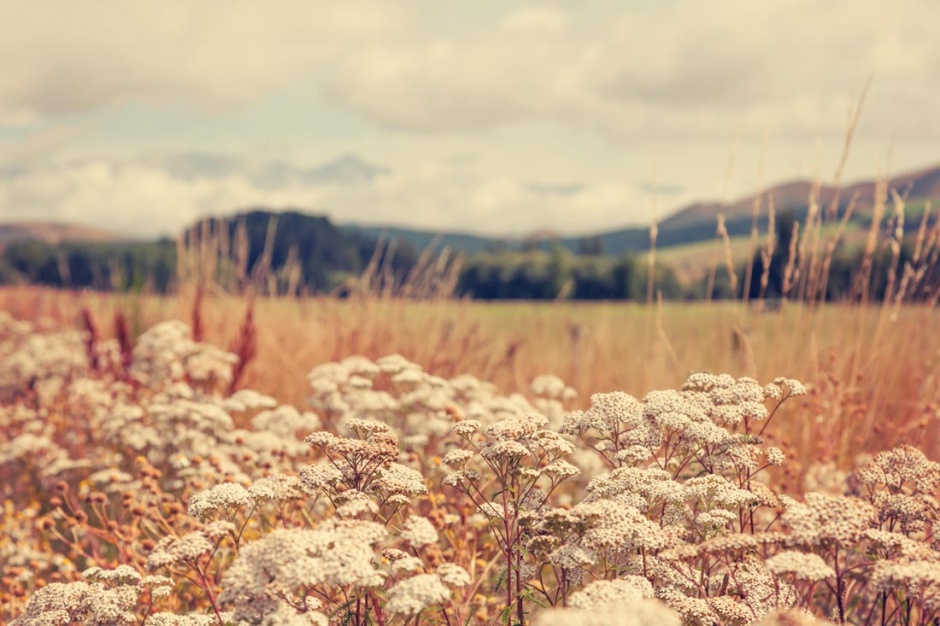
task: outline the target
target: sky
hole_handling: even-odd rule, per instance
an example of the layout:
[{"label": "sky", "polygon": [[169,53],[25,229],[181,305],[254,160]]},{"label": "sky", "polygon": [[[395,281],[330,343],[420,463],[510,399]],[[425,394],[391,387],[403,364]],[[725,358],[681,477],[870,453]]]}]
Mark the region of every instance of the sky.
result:
[{"label": "sky", "polygon": [[929,0],[471,0],[443,2],[439,0],[86,0],[82,2],[0,0],[0,59],[0,221],[59,221],[100,227],[135,236],[172,234],[201,216],[230,214],[249,207],[294,208],[326,215],[338,223],[381,224],[512,236],[545,229],[577,235],[648,223],[693,201],[730,201],[772,184],[796,178],[834,180],[850,115],[870,78],[870,85],[843,178],[851,181],[940,165],[940,3]]}]

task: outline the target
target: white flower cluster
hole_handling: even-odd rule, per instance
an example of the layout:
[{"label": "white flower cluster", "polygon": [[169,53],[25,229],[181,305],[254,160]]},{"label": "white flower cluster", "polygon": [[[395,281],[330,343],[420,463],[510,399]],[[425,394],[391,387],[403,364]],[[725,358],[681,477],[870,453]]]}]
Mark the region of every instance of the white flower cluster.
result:
[{"label": "white flower cluster", "polygon": [[68,381],[87,373],[89,363],[82,333],[71,331],[44,334],[34,333],[28,334],[20,341],[3,346],[8,352],[0,352],[0,396],[24,391],[31,388],[40,390],[47,397],[55,393]]},{"label": "white flower cluster", "polygon": [[658,626],[680,626],[682,622],[677,614],[660,601],[651,599],[642,599],[628,602],[614,602],[595,606],[590,609],[569,608],[549,610],[539,613],[535,621],[536,626],[648,626],[654,624]]},{"label": "white flower cluster", "polygon": [[178,321],[169,321],[158,324],[144,332],[138,339],[134,347],[131,374],[137,380],[151,388],[158,388],[169,383],[185,381],[210,388],[220,388],[231,382],[232,368],[237,361],[236,356],[211,345],[194,341],[187,325]]},{"label": "white flower cluster", "polygon": [[298,529],[277,529],[256,540],[245,545],[223,576],[220,600],[229,604],[234,610],[235,619],[257,624],[267,615],[283,609],[284,602],[307,590],[344,587],[367,588],[381,586],[385,578],[384,574],[373,566],[374,546],[387,537],[387,531],[381,524],[355,520],[343,521],[330,519],[323,522],[316,530]]},{"label": "white flower cluster", "polygon": [[[357,356],[316,367],[309,376],[312,411],[302,411],[250,389],[226,396],[233,355],[194,341],[183,323],[156,325],[136,342],[128,376],[91,367],[81,334],[39,333],[0,314],[0,464],[14,491],[34,489],[32,506],[4,508],[0,561],[6,583],[28,597],[11,617],[17,626],[73,623],[166,626],[246,625],[325,626],[330,623],[455,623],[509,621],[549,625],[810,623],[810,611],[847,622],[891,622],[891,615],[909,615],[911,623],[931,623],[940,606],[940,554],[932,531],[940,519],[940,466],[909,445],[879,454],[852,475],[833,464],[808,469],[806,482],[818,486],[797,498],[778,493],[776,477],[800,478],[786,467],[790,448],[766,446],[765,427],[784,401],[807,392],[796,380],[780,378],[767,385],[726,375],[693,374],[679,390],[652,391],[640,398],[620,392],[593,395],[587,410],[565,413],[577,394],[560,379],[548,375],[532,381],[532,398],[499,394],[494,386],[467,375],[443,380],[397,355],[374,361]],[[48,554],[62,537],[72,544],[69,553]]]},{"label": "white flower cluster", "polygon": [[251,494],[241,485],[234,483],[223,483],[214,486],[210,489],[196,494],[190,499],[188,506],[188,514],[192,517],[202,520],[206,519],[210,514],[220,511],[225,512],[233,512],[242,507],[250,505],[253,501]]},{"label": "white flower cluster", "polygon": [[170,535],[163,538],[157,543],[149,555],[146,561],[147,568],[151,570],[166,568],[182,564],[191,564],[196,562],[201,558],[213,552],[222,540],[226,537],[234,534],[235,526],[231,522],[223,521],[215,521],[205,526],[202,530],[188,533],[180,537]]},{"label": "white flower cluster", "polygon": [[380,422],[390,426],[405,449],[420,449],[436,439],[446,436],[454,426],[455,416],[487,424],[509,417],[543,412],[546,408],[559,421],[564,410],[563,403],[571,400],[573,390],[566,390],[560,381],[546,379],[535,382],[540,393],[547,394],[560,383],[563,388],[560,397],[536,398],[534,403],[519,394],[504,396],[499,394],[495,386],[468,375],[464,375],[448,380],[427,373],[418,365],[396,354],[373,361],[360,356],[348,357],[339,362],[320,365],[312,370],[307,378],[313,392],[310,403],[314,410],[336,425],[351,418]]},{"label": "white flower cluster", "polygon": [[[126,572],[121,572],[116,578],[131,580],[131,584],[118,583],[111,586],[96,582],[52,583],[36,591],[31,597],[24,613],[12,622],[10,626],[49,626],[59,624],[82,623],[91,626],[116,626],[137,624],[137,618],[134,612],[140,590],[139,581],[127,576]],[[98,572],[100,579],[107,579],[105,572]]]}]

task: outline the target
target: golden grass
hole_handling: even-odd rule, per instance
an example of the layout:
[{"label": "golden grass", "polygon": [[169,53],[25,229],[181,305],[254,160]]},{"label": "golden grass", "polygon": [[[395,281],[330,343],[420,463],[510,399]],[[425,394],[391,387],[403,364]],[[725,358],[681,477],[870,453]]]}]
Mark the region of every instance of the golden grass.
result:
[{"label": "golden grass", "polygon": [[[346,300],[307,298],[256,300],[257,356],[249,365],[242,384],[300,406],[308,394],[303,376],[315,365],[358,353],[373,358],[397,352],[443,377],[471,374],[493,382],[505,391],[523,391],[537,374],[554,373],[579,390],[584,405],[594,392],[624,390],[640,396],[652,389],[680,386],[690,371],[752,375],[763,382],[780,373],[805,381],[814,392],[780,419],[773,436],[803,463],[822,458],[850,466],[857,454],[890,448],[899,443],[915,443],[932,458],[940,456],[936,419],[940,414],[940,315],[935,308],[907,305],[899,307],[815,306],[786,305],[778,312],[757,314],[738,302],[644,305],[617,303],[482,303],[446,300],[422,302],[369,298]],[[121,310],[134,334],[161,320],[176,318],[192,322],[192,299],[61,292],[36,288],[0,289],[0,307],[23,319],[49,318],[49,324],[81,326],[82,311],[87,307],[104,337],[113,336],[112,319]],[[205,340],[233,350],[249,303],[244,298],[206,296],[201,311]]]}]

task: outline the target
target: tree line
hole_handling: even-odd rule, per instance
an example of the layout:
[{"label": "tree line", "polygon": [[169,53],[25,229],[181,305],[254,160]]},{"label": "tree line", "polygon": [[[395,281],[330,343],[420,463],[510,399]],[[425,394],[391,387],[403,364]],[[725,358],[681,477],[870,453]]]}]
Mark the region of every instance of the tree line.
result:
[{"label": "tree line", "polygon": [[[405,282],[426,259],[420,251],[404,242],[380,243],[375,237],[339,229],[326,218],[293,212],[275,214],[254,210],[231,220],[207,220],[188,229],[178,241],[49,244],[37,241],[12,241],[0,254],[0,283],[27,283],[69,288],[167,293],[176,290],[181,259],[194,250],[207,249],[216,260],[217,280],[247,280],[262,274],[283,294],[293,275],[295,293],[348,293],[344,285],[366,272],[383,272],[392,281]],[[604,254],[599,242],[586,240],[576,253],[560,245],[537,246],[521,249],[495,248],[463,257],[454,287],[454,296],[485,300],[645,300],[648,296],[649,268],[645,257],[629,252],[616,257]],[[666,299],[716,299],[748,297],[773,299],[798,295],[793,290],[785,294],[794,215],[785,213],[777,216],[775,250],[765,270],[765,258],[759,251],[749,264],[746,259],[734,265],[734,281],[724,267],[709,268],[705,278],[683,284],[671,268],[661,263],[655,266],[653,291]],[[901,281],[904,269],[914,258],[913,244],[905,244],[896,253],[880,248],[868,261],[869,297],[880,298]],[[861,250],[840,248],[832,255],[822,300],[844,300],[857,291],[859,272],[866,262]],[[927,299],[940,288],[940,270],[936,264],[923,270],[913,297]]]}]

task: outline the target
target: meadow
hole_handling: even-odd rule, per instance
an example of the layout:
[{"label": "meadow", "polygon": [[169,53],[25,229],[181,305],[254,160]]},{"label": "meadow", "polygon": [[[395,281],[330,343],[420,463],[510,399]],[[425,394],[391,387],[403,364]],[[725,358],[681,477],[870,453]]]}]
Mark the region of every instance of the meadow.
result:
[{"label": "meadow", "polygon": [[936,307],[890,301],[871,305],[776,303],[492,303],[364,297],[256,298],[190,290],[171,297],[72,292],[18,286],[0,291],[0,478],[5,486],[4,534],[0,540],[0,621],[16,624],[276,625],[313,624],[814,624],[934,624],[940,614],[940,554],[933,536],[940,476],[937,424],[940,396],[940,340]]}]

